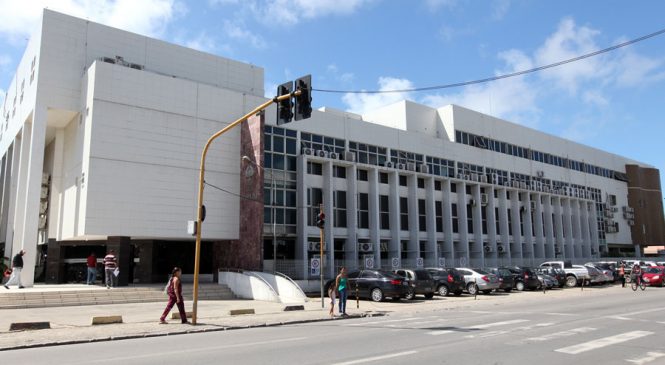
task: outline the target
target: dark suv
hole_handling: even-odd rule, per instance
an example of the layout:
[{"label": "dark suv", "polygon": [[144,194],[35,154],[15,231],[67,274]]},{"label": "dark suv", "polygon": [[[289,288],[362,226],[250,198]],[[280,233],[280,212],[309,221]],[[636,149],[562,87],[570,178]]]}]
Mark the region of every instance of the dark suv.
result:
[{"label": "dark suv", "polygon": [[514,280],[515,289],[519,291],[528,290],[532,290],[539,289],[541,286],[540,280],[538,278],[537,274],[534,269],[526,267],[521,267],[516,266],[512,267],[505,267],[512,273]]},{"label": "dark suv", "polygon": [[451,293],[457,296],[461,295],[465,287],[465,283],[464,276],[460,272],[453,268],[428,268],[426,269],[437,282],[436,292],[441,296],[446,296],[451,294]]},{"label": "dark suv", "polygon": [[499,279],[500,285],[499,290],[503,290],[508,293],[511,292],[514,287],[515,281],[514,283],[514,278],[512,273],[509,269],[503,268],[485,268],[484,270],[488,272],[496,275]]},{"label": "dark suv", "polygon": [[[348,296],[355,297],[357,288],[359,298],[368,298],[374,301],[379,302],[388,297],[397,300],[407,295],[409,291],[408,282],[401,277],[389,271],[377,270],[361,270],[348,273]],[[335,284],[335,278],[325,283],[325,292],[327,293],[329,287]]]},{"label": "dark suv", "polygon": [[425,298],[430,299],[434,296],[434,293],[437,288],[436,282],[432,277],[429,272],[423,269],[410,270],[408,269],[399,269],[394,271],[394,273],[404,278],[409,283],[409,290],[404,298],[408,300],[414,299],[416,295],[423,295]]}]

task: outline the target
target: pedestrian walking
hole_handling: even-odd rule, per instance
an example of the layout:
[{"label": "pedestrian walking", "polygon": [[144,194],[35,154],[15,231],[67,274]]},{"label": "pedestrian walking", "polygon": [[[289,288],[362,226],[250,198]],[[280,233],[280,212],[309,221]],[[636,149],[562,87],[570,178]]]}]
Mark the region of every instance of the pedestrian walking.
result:
[{"label": "pedestrian walking", "polygon": [[181,269],[175,266],[172,272],[167,289],[169,300],[165,309],[160,319],[160,324],[166,324],[166,317],[170,312],[174,305],[176,305],[178,309],[182,324],[189,323],[187,319],[182,294]]},{"label": "pedestrian walking", "polygon": [[336,296],[336,286],[331,284],[328,290],[328,295],[330,299],[330,307],[329,314],[331,318],[334,317],[334,312]]},{"label": "pedestrian walking", "polygon": [[341,267],[339,275],[336,278],[336,283],[335,287],[336,287],[339,295],[339,299],[338,303],[340,316],[347,316],[346,309],[346,304],[348,292],[348,280],[346,271],[345,267]]},{"label": "pedestrian walking", "polygon": [[114,250],[109,250],[107,254],[104,258],[105,274],[106,287],[109,289],[112,287],[115,287],[116,280],[116,276],[115,272],[117,268],[117,261]]},{"label": "pedestrian walking", "polygon": [[623,288],[625,288],[625,282],[626,284],[625,277],[625,264],[621,263],[618,270],[618,274],[621,281],[622,287]]},{"label": "pedestrian walking", "polygon": [[94,252],[92,252],[87,258],[87,282],[86,280],[87,285],[92,285],[95,283],[97,274],[96,266],[97,264],[97,260],[96,256]]},{"label": "pedestrian walking", "polygon": [[12,261],[12,271],[11,275],[9,279],[4,286],[6,289],[10,289],[9,286],[11,285],[18,284],[19,290],[24,288],[21,281],[21,273],[23,266],[23,257],[26,252],[25,250],[20,250],[14,257]]}]

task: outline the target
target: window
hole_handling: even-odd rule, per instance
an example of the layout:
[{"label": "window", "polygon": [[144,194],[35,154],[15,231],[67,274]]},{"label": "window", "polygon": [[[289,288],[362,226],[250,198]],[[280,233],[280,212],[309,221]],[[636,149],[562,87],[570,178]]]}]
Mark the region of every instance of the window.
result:
[{"label": "window", "polygon": [[316,217],[319,212],[319,205],[323,203],[323,196],[322,189],[318,188],[307,188],[308,220],[307,224],[310,226],[316,226]]},{"label": "window", "polygon": [[443,232],[443,219],[442,206],[442,202],[440,201],[435,201],[435,206],[436,226],[436,232]]},{"label": "window", "polygon": [[467,231],[469,234],[473,234],[474,232],[473,221],[473,217],[472,206],[469,204],[466,205],[467,212],[466,210],[467,216]]},{"label": "window", "polygon": [[356,176],[358,181],[368,181],[368,171],[363,169],[357,169],[357,176]]},{"label": "window", "polygon": [[426,207],[426,203],[424,199],[418,199],[418,207],[419,227],[419,231],[423,232],[427,231]]},{"label": "window", "polygon": [[386,229],[384,230],[390,229],[390,224],[389,197],[386,195],[380,195],[379,198],[380,223],[380,229]]},{"label": "window", "polygon": [[346,191],[333,191],[333,200],[334,204],[333,208],[334,220],[334,227],[347,227],[346,210],[347,212],[346,205]]},{"label": "window", "polygon": [[484,234],[488,234],[487,219],[487,207],[481,207],[482,228],[482,233]]},{"label": "window", "polygon": [[346,167],[342,166],[333,166],[333,177],[338,178],[346,179]]},{"label": "window", "polygon": [[358,193],[358,228],[362,228],[369,229],[369,201],[367,193]]},{"label": "window", "polygon": [[379,182],[382,184],[388,184],[389,182],[388,173],[382,172],[380,172],[379,175]]},{"label": "window", "polygon": [[425,183],[423,178],[418,178],[417,180],[417,184],[418,188],[423,189],[425,188]]},{"label": "window", "polygon": [[387,159],[387,148],[361,143],[350,141],[349,144],[349,151],[350,151],[356,154],[356,160],[360,163],[375,165],[379,166],[383,166]]},{"label": "window", "polygon": [[314,162],[308,161],[307,164],[307,173],[313,175],[317,175],[321,176],[322,174],[322,164]]},{"label": "window", "polygon": [[409,230],[408,209],[408,199],[405,197],[400,197],[400,229],[404,231],[408,231]]},{"label": "window", "polygon": [[450,187],[451,185],[451,191],[452,193],[456,193],[457,191],[457,184],[451,182]]},{"label": "window", "polygon": [[442,189],[442,185],[441,181],[436,180],[434,183],[434,187],[436,191],[441,191]]},{"label": "window", "polygon": [[407,186],[407,176],[403,175],[399,175],[399,185],[402,186]]},{"label": "window", "polygon": [[453,203],[452,205],[451,203],[451,209],[452,223],[453,233],[457,233],[459,232],[458,225],[458,221],[457,204]]}]

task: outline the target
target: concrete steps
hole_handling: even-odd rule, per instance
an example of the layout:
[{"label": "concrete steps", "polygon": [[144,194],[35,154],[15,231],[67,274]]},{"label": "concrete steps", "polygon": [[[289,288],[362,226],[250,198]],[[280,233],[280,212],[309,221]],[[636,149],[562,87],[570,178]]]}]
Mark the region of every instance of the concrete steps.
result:
[{"label": "concrete steps", "polygon": [[[73,306],[111,304],[141,303],[146,302],[159,302],[166,301],[167,297],[163,292],[163,286],[144,286],[142,287],[123,287],[108,289],[101,287],[64,290],[34,291],[30,289],[21,290],[13,288],[9,291],[0,287],[0,309],[34,308],[43,307]],[[215,284],[200,284],[199,289],[199,300],[228,300],[236,298],[227,286]],[[192,300],[192,285],[183,285],[183,295],[186,300]]]}]

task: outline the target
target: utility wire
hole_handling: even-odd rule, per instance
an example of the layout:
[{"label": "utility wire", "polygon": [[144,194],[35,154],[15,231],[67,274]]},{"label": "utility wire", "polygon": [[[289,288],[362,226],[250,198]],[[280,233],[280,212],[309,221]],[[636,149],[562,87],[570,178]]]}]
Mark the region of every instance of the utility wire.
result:
[{"label": "utility wire", "polygon": [[495,81],[508,78],[532,73],[578,61],[612,51],[624,47],[661,35],[665,32],[665,28],[661,30],[603,49],[565,60],[554,63],[533,68],[497,76],[470,81],[441,85],[407,89],[385,90],[345,90],[323,89],[312,88],[313,91],[329,93],[373,94],[390,93],[417,92],[459,87]]}]

